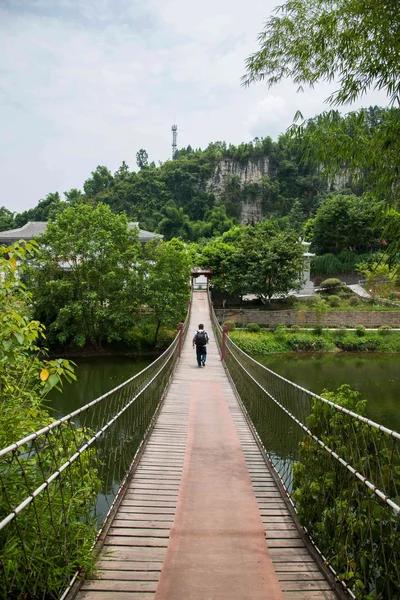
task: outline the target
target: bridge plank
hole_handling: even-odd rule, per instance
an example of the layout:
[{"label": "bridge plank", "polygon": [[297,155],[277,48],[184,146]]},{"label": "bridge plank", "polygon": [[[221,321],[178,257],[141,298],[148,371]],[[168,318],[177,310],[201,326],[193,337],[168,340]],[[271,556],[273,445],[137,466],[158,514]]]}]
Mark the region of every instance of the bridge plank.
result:
[{"label": "bridge plank", "polygon": [[188,390],[190,381],[218,381],[223,391],[240,440],[250,479],[265,531],[266,545],[274,566],[285,600],[335,600],[336,596],[308,552],[270,471],[257,445],[220,362],[207,311],[205,293],[196,293],[192,315],[191,329],[195,330],[198,322],[204,322],[210,337],[209,354],[206,369],[198,369],[191,346],[190,332],[185,342],[182,355],[160,414],[107,536],[103,550],[106,554],[99,560],[97,578],[85,583],[75,599],[79,600],[154,600],[171,530],[173,525],[185,456],[189,411]]},{"label": "bridge plank", "polygon": [[93,580],[89,582],[84,582],[81,587],[82,591],[88,590],[89,591],[106,591],[139,592],[143,591],[150,592],[155,592],[157,585],[157,581],[134,581],[114,580],[102,579],[100,580]]},{"label": "bridge plank", "polygon": [[99,591],[82,591],[77,594],[76,599],[79,600],[152,600],[154,597],[154,592],[121,592],[115,593],[115,591],[97,592]]}]

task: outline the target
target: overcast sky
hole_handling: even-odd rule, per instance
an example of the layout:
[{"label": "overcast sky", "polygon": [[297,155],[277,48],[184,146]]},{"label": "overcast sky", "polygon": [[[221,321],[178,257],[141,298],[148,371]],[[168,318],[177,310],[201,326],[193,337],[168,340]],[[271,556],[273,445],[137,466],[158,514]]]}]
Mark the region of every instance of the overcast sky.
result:
[{"label": "overcast sky", "polygon": [[[171,126],[175,119],[178,126],[178,146],[204,147],[211,141],[224,140],[235,144],[268,135],[274,139],[290,125],[296,111],[300,109],[306,118],[328,109],[324,101],[332,88],[324,84],[298,95],[295,86],[288,81],[270,90],[260,82],[245,90],[240,85],[246,57],[257,49],[256,37],[279,0],[0,0],[0,171],[1,191],[0,204],[17,213],[32,207],[49,192],[79,188],[97,165],[104,164],[114,172],[124,159],[132,170],[136,168],[135,155],[140,148],[146,148],[150,160],[164,161],[171,156]],[[387,105],[385,94],[371,93],[351,108],[373,104]]]}]

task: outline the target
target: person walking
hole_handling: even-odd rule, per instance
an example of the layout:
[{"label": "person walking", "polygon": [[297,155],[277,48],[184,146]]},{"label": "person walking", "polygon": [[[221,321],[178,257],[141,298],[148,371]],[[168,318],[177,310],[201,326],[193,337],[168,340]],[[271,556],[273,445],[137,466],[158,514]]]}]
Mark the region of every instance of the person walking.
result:
[{"label": "person walking", "polygon": [[205,366],[207,354],[207,350],[206,346],[209,340],[207,332],[204,329],[204,325],[199,323],[198,328],[195,334],[192,341],[192,345],[193,349],[196,345],[196,356],[199,369],[200,368]]}]

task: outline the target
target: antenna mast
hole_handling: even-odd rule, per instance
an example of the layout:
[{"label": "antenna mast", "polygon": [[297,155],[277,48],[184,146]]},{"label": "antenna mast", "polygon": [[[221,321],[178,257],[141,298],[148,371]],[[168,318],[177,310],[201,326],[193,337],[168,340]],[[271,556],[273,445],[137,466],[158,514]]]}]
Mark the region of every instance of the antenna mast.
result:
[{"label": "antenna mast", "polygon": [[175,124],[171,126],[172,134],[172,159],[175,159],[175,157],[177,150],[177,129],[178,129],[176,124]]}]

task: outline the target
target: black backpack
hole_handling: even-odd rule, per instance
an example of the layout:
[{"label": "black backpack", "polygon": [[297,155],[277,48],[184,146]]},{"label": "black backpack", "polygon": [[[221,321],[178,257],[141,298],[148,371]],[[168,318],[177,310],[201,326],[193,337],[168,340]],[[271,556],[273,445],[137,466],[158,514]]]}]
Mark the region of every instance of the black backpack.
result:
[{"label": "black backpack", "polygon": [[196,338],[195,342],[197,346],[205,346],[207,343],[208,338],[207,333],[203,330],[197,331]]}]

